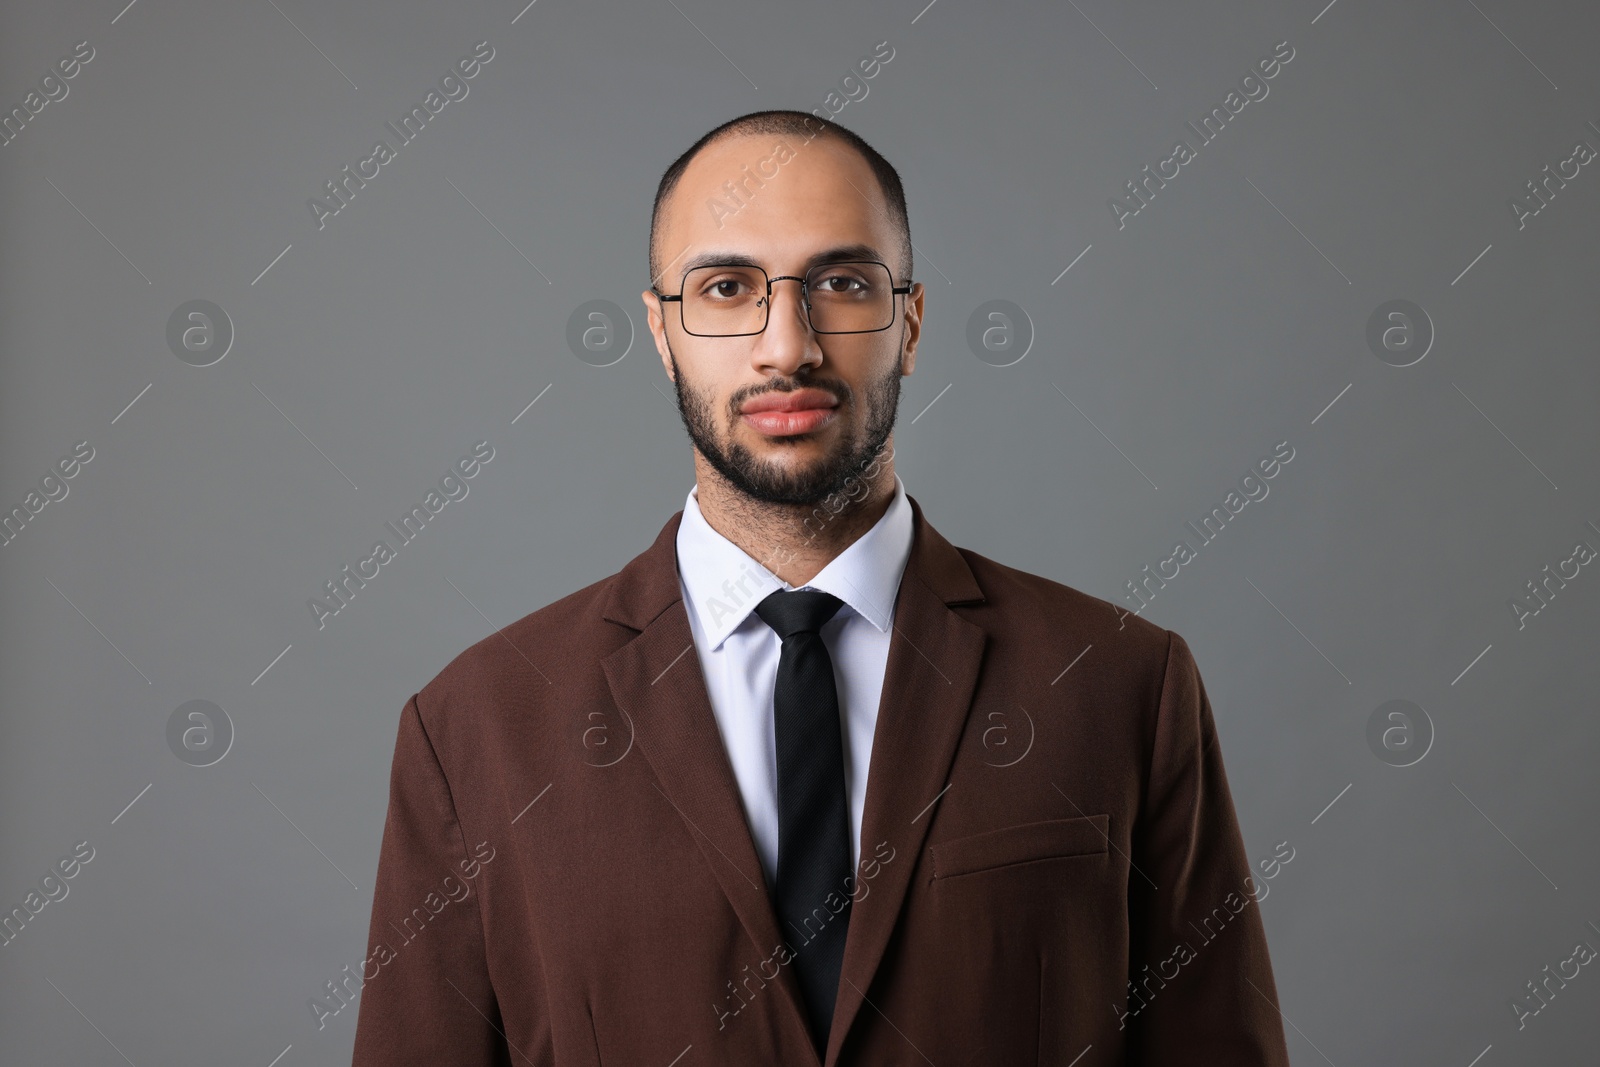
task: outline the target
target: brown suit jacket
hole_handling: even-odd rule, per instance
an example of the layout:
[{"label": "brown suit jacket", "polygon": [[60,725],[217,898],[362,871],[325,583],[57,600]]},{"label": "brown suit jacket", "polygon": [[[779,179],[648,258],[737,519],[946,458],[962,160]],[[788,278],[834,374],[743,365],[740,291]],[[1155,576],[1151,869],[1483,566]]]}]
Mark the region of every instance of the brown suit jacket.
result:
[{"label": "brown suit jacket", "polygon": [[[913,499],[915,536],[899,593],[868,782],[853,902],[826,1065],[1288,1065],[1269,956],[1207,696],[1190,649],[1180,636],[1079,591],[954,547],[932,528]],[[817,931],[780,931],[698,665],[676,572],[678,513],[625,569],[536,612],[466,650],[406,704],[399,726],[359,1008],[354,1063],[360,1065],[817,1065],[789,952]],[[816,912],[818,927],[843,905],[841,895]]]}]

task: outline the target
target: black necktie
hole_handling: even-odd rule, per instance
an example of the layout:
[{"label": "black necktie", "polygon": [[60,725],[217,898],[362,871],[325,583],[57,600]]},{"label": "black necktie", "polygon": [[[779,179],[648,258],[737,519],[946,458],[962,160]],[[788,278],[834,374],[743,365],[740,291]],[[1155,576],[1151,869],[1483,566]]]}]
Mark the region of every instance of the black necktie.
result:
[{"label": "black necktie", "polygon": [[831,660],[819,630],[842,606],[840,599],[819,590],[779,591],[768,595],[754,610],[782,639],[775,691],[775,727],[778,783],[779,843],[774,903],[783,931],[795,955],[793,963],[806,1004],[819,1054],[826,1048],[839,982],[852,897],[850,832],[839,708]]}]

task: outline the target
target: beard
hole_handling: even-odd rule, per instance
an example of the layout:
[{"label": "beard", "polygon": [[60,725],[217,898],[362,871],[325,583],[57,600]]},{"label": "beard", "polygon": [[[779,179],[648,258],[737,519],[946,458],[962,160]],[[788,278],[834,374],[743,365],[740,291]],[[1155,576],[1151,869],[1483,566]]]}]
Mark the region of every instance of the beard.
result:
[{"label": "beard", "polygon": [[[834,452],[803,470],[789,470],[759,459],[747,447],[719,431],[711,390],[695,390],[679,367],[668,346],[680,414],[692,443],[718,473],[745,497],[772,505],[814,505],[839,492],[880,454],[895,425],[901,385],[898,359],[891,364],[886,374],[867,384],[863,395],[866,416],[864,429],[846,428]],[[730,398],[727,408],[730,425],[739,421],[739,406],[752,397],[766,392],[788,392],[811,387],[831,393],[842,406],[857,403],[852,389],[841,380],[800,377],[774,379],[766,385],[739,390]],[[774,444],[798,443],[804,437],[774,438]]]}]

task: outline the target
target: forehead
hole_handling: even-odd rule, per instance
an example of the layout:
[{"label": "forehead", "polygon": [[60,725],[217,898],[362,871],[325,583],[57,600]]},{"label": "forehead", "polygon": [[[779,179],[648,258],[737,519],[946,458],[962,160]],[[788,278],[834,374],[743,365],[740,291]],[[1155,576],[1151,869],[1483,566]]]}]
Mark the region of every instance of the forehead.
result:
[{"label": "forehead", "polygon": [[738,253],[780,272],[798,269],[810,256],[835,248],[865,244],[876,252],[873,257],[893,265],[897,238],[876,178],[863,156],[835,137],[822,136],[806,142],[802,134],[752,134],[730,137],[704,148],[690,163],[666,203],[659,247],[664,281],[680,275],[688,262],[716,252]]}]

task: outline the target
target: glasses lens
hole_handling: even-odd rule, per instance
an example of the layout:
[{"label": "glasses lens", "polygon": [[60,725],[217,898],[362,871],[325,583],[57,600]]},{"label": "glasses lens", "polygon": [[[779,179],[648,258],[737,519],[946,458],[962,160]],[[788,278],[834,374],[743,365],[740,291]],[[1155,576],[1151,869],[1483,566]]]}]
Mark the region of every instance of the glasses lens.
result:
[{"label": "glasses lens", "polygon": [[766,276],[759,268],[736,266],[711,266],[692,269],[685,277],[682,293],[682,306],[685,328],[689,333],[705,336],[724,336],[760,333],[765,327],[767,311],[766,303],[767,287]]},{"label": "glasses lens", "polygon": [[806,276],[806,290],[810,298],[812,327],[818,333],[846,333],[878,331],[889,327],[893,317],[892,277],[885,265],[874,262],[848,262],[820,265],[811,269]]}]

